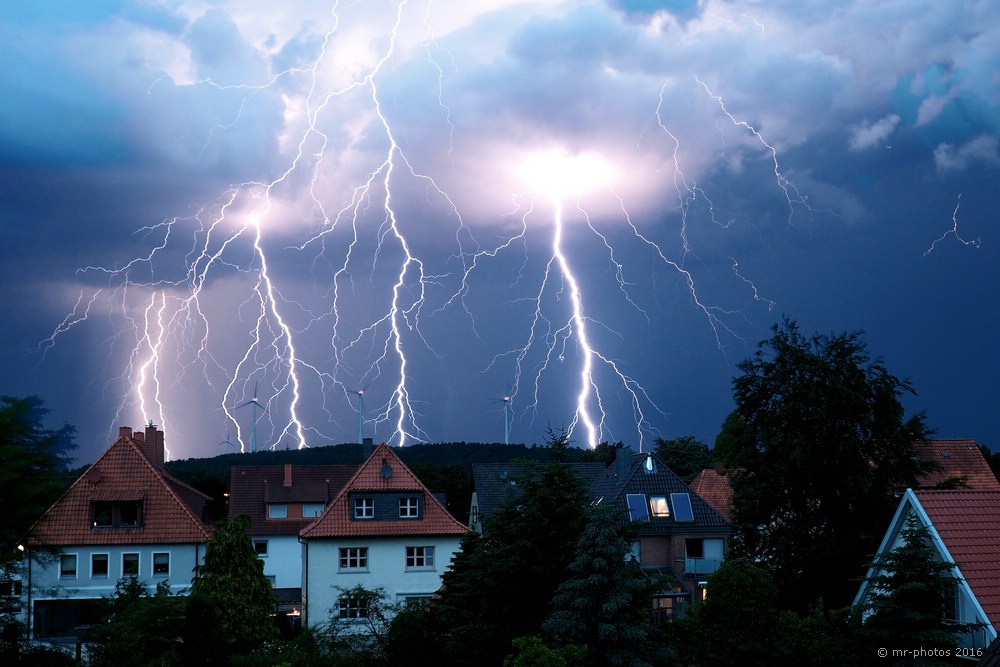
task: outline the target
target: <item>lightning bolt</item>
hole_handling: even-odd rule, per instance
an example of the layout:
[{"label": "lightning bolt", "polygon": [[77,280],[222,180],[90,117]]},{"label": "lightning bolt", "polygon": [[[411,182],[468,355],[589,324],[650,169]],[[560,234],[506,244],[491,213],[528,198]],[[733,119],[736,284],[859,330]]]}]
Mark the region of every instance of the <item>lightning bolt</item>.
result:
[{"label": "lightning bolt", "polygon": [[943,242],[949,235],[953,235],[961,244],[968,246],[979,247],[981,242],[981,238],[967,240],[962,238],[958,232],[958,214],[961,202],[961,193],[957,198],[952,217],[952,227],[932,242],[924,254],[926,256],[932,253],[936,247],[938,243]]}]

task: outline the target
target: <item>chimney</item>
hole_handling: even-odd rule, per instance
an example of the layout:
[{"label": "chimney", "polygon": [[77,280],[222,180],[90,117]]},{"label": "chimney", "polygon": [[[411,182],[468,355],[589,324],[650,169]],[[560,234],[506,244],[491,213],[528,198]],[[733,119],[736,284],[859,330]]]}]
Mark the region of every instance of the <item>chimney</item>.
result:
[{"label": "chimney", "polygon": [[362,462],[366,461],[370,458],[373,453],[375,448],[371,437],[363,437],[362,452]]},{"label": "chimney", "polygon": [[616,448],[616,458],[615,462],[616,470],[616,475],[620,484],[623,481],[629,471],[630,465],[631,451],[624,447]]},{"label": "chimney", "polygon": [[146,427],[143,438],[135,438],[143,443],[142,449],[148,460],[155,466],[162,467],[164,463],[164,432],[157,429],[151,422]]},{"label": "chimney", "polygon": [[292,463],[284,463],[284,475],[283,486],[289,489],[292,485]]},{"label": "chimney", "polygon": [[119,431],[119,438],[132,438],[132,431],[131,427],[124,426],[120,426]]}]

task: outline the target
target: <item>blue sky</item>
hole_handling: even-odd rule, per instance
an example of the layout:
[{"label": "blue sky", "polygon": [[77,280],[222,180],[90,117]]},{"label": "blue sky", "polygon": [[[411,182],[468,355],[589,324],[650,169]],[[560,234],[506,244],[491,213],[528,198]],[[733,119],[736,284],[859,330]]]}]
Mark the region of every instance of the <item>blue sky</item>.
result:
[{"label": "blue sky", "polygon": [[121,425],[161,424],[174,459],[250,448],[251,409],[237,407],[256,395],[265,408],[256,426],[259,448],[354,442],[358,431],[357,389],[365,388],[364,435],[392,442],[503,441],[503,396],[510,396],[511,442],[543,442],[547,428],[570,429],[576,445],[607,439],[648,448],[656,437],[694,435],[711,444],[732,404],[731,379],[773,324],[788,315],[811,334],[862,330],[871,352],[918,391],[905,403],[943,437],[970,437],[1000,447],[995,378],[1000,377],[996,211],[1000,153],[1000,10],[993,2],[559,2],[366,1],[346,3],[124,0],[116,2],[20,2],[4,8],[0,28],[0,186],[4,305],[0,393],[43,396],[55,422],[76,424],[82,462],[101,454]]}]

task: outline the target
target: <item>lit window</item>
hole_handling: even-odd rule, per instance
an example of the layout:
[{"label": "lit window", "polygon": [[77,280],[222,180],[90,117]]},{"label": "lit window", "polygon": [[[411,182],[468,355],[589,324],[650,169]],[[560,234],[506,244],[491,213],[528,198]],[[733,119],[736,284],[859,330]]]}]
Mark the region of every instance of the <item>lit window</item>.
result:
[{"label": "lit window", "polygon": [[268,504],[268,519],[280,519],[287,518],[288,512],[287,504],[275,504]]},{"label": "lit window", "polygon": [[650,508],[652,516],[657,517],[667,517],[670,515],[667,502],[667,498],[664,496],[654,496],[650,498]]},{"label": "lit window", "polygon": [[91,559],[91,577],[96,578],[107,578],[109,574],[109,554],[92,554]]},{"label": "lit window", "polygon": [[363,570],[368,568],[368,547],[349,547],[349,548],[339,548],[339,564],[340,570]]},{"label": "lit window", "polygon": [[417,546],[415,547],[406,547],[406,569],[430,569],[434,567],[434,546]]},{"label": "lit window", "polygon": [[315,518],[320,516],[324,509],[324,503],[303,503],[302,515],[306,518]]},{"label": "lit window", "polygon": [[268,555],[268,540],[255,540],[254,545],[255,553],[259,556],[263,557]]},{"label": "lit window", "polygon": [[138,577],[140,568],[140,557],[138,553],[125,553],[122,557],[122,572],[123,576]]},{"label": "lit window", "polygon": [[354,498],[354,518],[359,519],[367,519],[374,518],[374,498],[369,497],[365,498]]},{"label": "lit window", "polygon": [[73,554],[65,554],[60,557],[60,578],[77,578],[77,555]]},{"label": "lit window", "polygon": [[399,518],[418,518],[419,512],[419,499],[416,497],[404,497],[399,499]]},{"label": "lit window", "polygon": [[152,572],[154,576],[168,576],[170,568],[170,553],[153,553],[153,570]]},{"label": "lit window", "polygon": [[343,595],[338,600],[338,615],[340,619],[364,619],[368,617],[369,613],[369,608],[368,599],[360,596]]}]

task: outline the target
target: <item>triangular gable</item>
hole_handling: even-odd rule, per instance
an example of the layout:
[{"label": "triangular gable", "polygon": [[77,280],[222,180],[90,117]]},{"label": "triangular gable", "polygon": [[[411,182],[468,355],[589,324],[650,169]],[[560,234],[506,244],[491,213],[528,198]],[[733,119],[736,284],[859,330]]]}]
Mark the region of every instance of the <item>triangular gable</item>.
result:
[{"label": "triangular gable", "polygon": [[[192,543],[206,542],[211,531],[175,490],[176,485],[184,485],[186,494],[208,497],[172,478],[167,479],[169,474],[149,462],[137,441],[123,435],[82,475],[75,481],[63,496],[46,511],[29,532],[28,541],[33,546]],[[126,529],[92,529],[92,503],[103,501],[133,501],[143,501],[142,527]]]},{"label": "triangular gable", "polygon": [[[461,535],[467,532],[468,528],[456,520],[386,444],[382,442],[360,467],[317,520],[302,530],[300,534],[305,539],[347,537],[422,535]],[[350,502],[351,494],[355,492],[385,493],[395,491],[421,493],[424,503],[422,516],[418,519],[366,520],[353,520]]]},{"label": "triangular gable", "polygon": [[[933,547],[942,561],[956,563],[950,574],[957,580],[960,592],[971,604],[978,619],[986,623],[986,642],[992,641],[998,635],[995,628],[996,616],[1000,615],[1000,606],[992,605],[988,614],[975,591],[977,577],[968,578],[962,568],[963,554],[959,551],[953,553],[941,533],[948,534],[947,520],[939,517],[940,531],[921,501],[919,496],[948,495],[960,512],[967,500],[972,499],[970,494],[994,496],[1000,510],[1000,493],[965,491],[915,491],[907,488],[879,547],[877,554],[888,553],[898,545],[900,535],[910,516],[916,516],[921,525],[928,530]],[[865,601],[870,594],[872,585],[870,581],[877,569],[871,566],[852,604],[857,605]],[[981,517],[969,513],[968,519],[979,522]],[[997,531],[996,526],[990,526],[988,530]],[[964,622],[972,622],[966,619],[960,619]],[[990,557],[995,561],[995,553]]]}]

